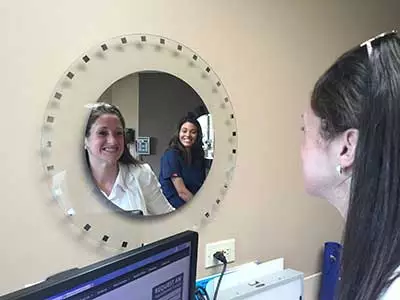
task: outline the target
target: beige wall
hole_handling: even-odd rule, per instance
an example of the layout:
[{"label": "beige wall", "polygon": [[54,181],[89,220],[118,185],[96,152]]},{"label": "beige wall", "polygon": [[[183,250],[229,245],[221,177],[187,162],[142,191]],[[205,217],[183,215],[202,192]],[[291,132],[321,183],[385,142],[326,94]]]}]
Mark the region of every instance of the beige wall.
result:
[{"label": "beige wall", "polygon": [[118,85],[113,86],[112,90],[112,94],[113,104],[119,107],[123,113],[125,120],[127,128],[133,128],[137,133],[139,129],[139,74],[132,74],[120,80]]},{"label": "beige wall", "polygon": [[0,55],[3,114],[0,120],[2,131],[1,163],[0,174],[3,206],[0,212],[0,271],[0,293],[6,292],[66,268],[85,265],[109,255],[85,246],[71,231],[57,207],[51,204],[49,192],[43,183],[43,170],[39,157],[40,131],[47,100],[60,75],[83,51],[108,38],[125,33],[145,32],[164,35],[188,45],[206,59],[221,78],[229,93],[234,106],[239,130],[239,145],[237,167],[234,179],[225,201],[214,222],[200,231],[199,276],[207,274],[203,267],[204,243],[232,237],[237,241],[237,264],[256,259],[263,260],[284,256],[288,266],[303,271],[308,275],[318,271],[318,255],[324,240],[339,240],[342,222],[337,212],[325,202],[305,196],[302,186],[298,148],[301,140],[299,116],[307,102],[312,84],[333,59],[349,47],[378,33],[398,26],[400,6],[397,0],[375,1],[360,0],[354,1],[275,1],[259,0],[149,1],[115,0],[62,1],[46,0],[38,1],[18,0],[0,2],[0,35],[2,39]]}]

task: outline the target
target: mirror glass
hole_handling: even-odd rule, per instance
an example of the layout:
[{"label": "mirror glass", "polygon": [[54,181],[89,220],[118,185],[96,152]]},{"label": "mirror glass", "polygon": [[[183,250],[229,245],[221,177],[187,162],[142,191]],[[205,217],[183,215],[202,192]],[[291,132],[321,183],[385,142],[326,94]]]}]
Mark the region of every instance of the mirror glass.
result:
[{"label": "mirror glass", "polygon": [[150,216],[167,214],[179,209],[193,199],[204,183],[211,167],[214,156],[214,133],[212,117],[204,103],[195,90],[182,80],[175,76],[164,72],[154,71],[142,71],[123,77],[107,88],[95,103],[86,105],[89,111],[84,134],[84,161],[100,200],[106,203],[113,209],[135,216]]}]

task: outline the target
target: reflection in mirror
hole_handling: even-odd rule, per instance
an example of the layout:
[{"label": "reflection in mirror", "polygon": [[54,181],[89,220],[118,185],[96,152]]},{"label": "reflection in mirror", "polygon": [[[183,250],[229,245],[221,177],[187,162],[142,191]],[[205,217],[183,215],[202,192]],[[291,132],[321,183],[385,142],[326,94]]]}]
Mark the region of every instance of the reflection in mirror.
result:
[{"label": "reflection in mirror", "polygon": [[213,160],[214,136],[212,118],[200,97],[188,84],[174,76],[163,72],[147,71],[129,75],[117,81],[104,92],[95,104],[88,105],[90,112],[86,127],[84,145],[87,164],[94,183],[105,201],[118,211],[128,212],[129,215],[160,215],[169,213],[179,208],[191,200],[203,185]]}]

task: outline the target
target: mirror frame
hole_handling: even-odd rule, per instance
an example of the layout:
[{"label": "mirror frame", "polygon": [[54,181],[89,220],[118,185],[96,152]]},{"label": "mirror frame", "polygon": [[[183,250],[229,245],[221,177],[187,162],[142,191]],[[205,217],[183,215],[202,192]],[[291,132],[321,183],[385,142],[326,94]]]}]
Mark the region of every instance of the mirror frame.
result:
[{"label": "mirror frame", "polygon": [[[92,240],[113,249],[125,250],[130,245],[141,245],[146,242],[164,237],[186,229],[198,230],[213,220],[226,194],[232,179],[236,164],[238,137],[238,133],[235,116],[230,98],[222,82],[210,65],[196,53],[184,44],[162,36],[147,34],[130,34],[112,38],[93,47],[85,52],[70,65],[55,85],[45,110],[41,141],[41,155],[44,171],[52,198],[59,204],[65,216],[76,228],[80,236],[88,237]],[[70,165],[65,152],[65,146],[69,145],[60,134],[60,128],[68,128],[67,118],[58,117],[67,111],[79,112],[69,118],[80,121],[86,110],[85,104],[95,103],[101,94],[116,81],[130,74],[148,70],[155,70],[169,73],[188,83],[200,96],[214,119],[215,151],[213,165],[201,189],[190,202],[176,212],[163,216],[123,221],[120,216],[115,216],[112,212],[105,217],[103,213],[101,221],[80,209],[76,205],[83,195],[76,196],[69,192],[83,188],[75,178],[84,178],[85,174]],[[135,226],[134,233],[126,234],[122,232],[121,226]],[[83,129],[70,134],[74,136],[83,134]],[[64,151],[55,151],[55,146]]]}]

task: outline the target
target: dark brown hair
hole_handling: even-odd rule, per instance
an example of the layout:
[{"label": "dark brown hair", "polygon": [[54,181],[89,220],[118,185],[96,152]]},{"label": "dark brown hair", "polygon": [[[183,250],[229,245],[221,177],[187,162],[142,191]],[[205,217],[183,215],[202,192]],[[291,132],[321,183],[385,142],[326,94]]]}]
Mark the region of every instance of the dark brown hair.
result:
[{"label": "dark brown hair", "polygon": [[392,274],[400,264],[400,40],[394,33],[373,41],[370,55],[366,46],[358,46],[341,56],[319,79],[314,88],[311,99],[311,105],[314,112],[322,120],[321,132],[323,137],[329,141],[350,128],[358,129],[359,134],[352,174],[349,204],[343,242],[343,251],[341,263],[341,277],[338,294],[339,300],[376,300],[394,279]]}]

